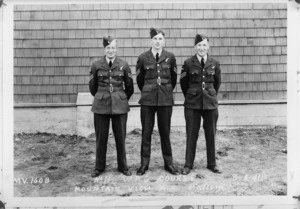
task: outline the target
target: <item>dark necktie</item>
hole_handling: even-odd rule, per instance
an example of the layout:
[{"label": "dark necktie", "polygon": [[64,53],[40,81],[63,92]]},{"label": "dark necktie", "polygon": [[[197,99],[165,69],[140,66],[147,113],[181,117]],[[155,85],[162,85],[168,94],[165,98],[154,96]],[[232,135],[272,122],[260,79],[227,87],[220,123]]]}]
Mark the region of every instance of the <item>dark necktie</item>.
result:
[{"label": "dark necktie", "polygon": [[112,65],[112,61],[110,59],[109,64],[110,69]]},{"label": "dark necktie", "polygon": [[156,60],[158,63],[159,58],[159,54],[157,52],[156,56]]},{"label": "dark necktie", "polygon": [[204,63],[204,58],[202,56],[201,62],[201,66],[203,69],[205,64]]}]

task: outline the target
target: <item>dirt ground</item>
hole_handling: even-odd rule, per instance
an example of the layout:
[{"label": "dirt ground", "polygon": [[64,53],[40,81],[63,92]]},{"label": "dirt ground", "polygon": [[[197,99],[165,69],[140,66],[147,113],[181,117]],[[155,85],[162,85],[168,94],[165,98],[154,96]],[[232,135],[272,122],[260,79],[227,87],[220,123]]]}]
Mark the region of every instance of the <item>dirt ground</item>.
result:
[{"label": "dirt ground", "polygon": [[[189,175],[173,176],[164,170],[160,144],[160,138],[158,132],[154,131],[152,138],[152,147],[150,167],[144,176],[137,176],[136,171],[140,164],[141,129],[130,130],[126,139],[127,161],[133,176],[126,177],[117,171],[116,151],[113,135],[110,134],[107,157],[107,165],[105,173],[94,179],[89,176],[94,167],[95,157],[95,137],[91,136],[86,138],[74,135],[58,135],[46,133],[23,133],[15,134],[14,140],[14,195],[18,197],[95,196],[176,196],[213,195],[225,196],[278,195],[286,195],[287,191],[287,140],[285,127],[275,127],[271,128],[251,129],[224,129],[217,132],[216,149],[217,163],[222,172],[221,174],[215,174],[206,169],[206,156],[204,135],[202,130],[198,140],[195,167]],[[186,141],[184,128],[172,128],[171,139],[174,163],[177,168],[182,169],[185,157],[185,145]]]}]

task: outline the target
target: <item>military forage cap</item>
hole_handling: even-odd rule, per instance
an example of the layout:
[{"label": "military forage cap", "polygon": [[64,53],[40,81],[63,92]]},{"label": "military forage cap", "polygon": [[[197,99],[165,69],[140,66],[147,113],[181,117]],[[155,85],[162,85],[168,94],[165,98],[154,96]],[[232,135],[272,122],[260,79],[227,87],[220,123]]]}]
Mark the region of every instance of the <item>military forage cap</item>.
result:
[{"label": "military forage cap", "polygon": [[151,39],[155,36],[159,34],[160,32],[164,37],[165,33],[163,32],[164,31],[158,28],[155,28],[151,27],[150,29],[150,33]]},{"label": "military forage cap", "polygon": [[206,36],[201,34],[197,34],[195,37],[194,45],[199,44],[197,43],[204,41],[202,40],[207,39],[208,42],[209,40],[210,39]]},{"label": "military forage cap", "polygon": [[104,48],[110,44],[114,39],[110,36],[106,36],[104,37],[103,38],[103,44]]}]

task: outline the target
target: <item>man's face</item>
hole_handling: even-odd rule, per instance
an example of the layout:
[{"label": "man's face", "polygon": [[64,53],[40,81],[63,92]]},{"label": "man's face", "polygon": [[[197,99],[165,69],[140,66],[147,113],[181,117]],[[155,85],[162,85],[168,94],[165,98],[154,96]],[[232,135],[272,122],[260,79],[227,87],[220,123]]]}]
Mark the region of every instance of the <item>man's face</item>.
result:
[{"label": "man's face", "polygon": [[151,39],[152,48],[156,50],[161,50],[165,43],[165,39],[163,35],[160,33],[158,34]]},{"label": "man's face", "polygon": [[207,55],[208,52],[210,47],[209,45],[209,41],[208,43],[207,39],[204,39],[204,40],[196,44],[195,47],[194,47],[197,52],[198,55],[202,57],[206,55]]},{"label": "man's face", "polygon": [[107,58],[112,59],[116,57],[117,53],[117,49],[118,49],[116,40],[113,40],[110,44],[105,47],[104,52]]}]

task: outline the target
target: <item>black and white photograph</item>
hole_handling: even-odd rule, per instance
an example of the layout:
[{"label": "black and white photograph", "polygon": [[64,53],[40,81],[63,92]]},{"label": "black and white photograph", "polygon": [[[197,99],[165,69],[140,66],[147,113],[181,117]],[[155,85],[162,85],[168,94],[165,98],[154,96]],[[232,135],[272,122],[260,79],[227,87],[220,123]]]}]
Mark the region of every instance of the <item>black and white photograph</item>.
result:
[{"label": "black and white photograph", "polygon": [[179,208],[240,209],[235,204],[256,207],[297,209],[297,197],[300,201],[299,181],[299,99],[299,60],[300,32],[296,26],[300,21],[300,3],[294,1],[155,1],[67,2],[35,2],[17,1],[11,4],[1,3],[2,24],[9,23],[7,29],[10,33],[3,32],[2,45],[2,113],[2,173],[3,197],[17,202],[7,202],[8,206],[17,207],[23,202],[27,207],[31,207],[31,200],[36,200],[34,207],[49,206],[53,207],[96,206],[106,208]]}]

